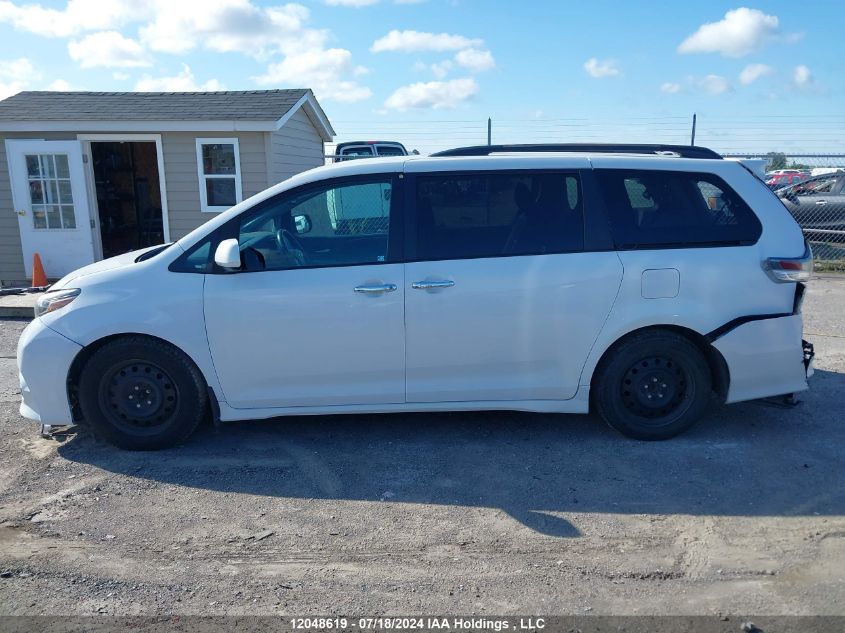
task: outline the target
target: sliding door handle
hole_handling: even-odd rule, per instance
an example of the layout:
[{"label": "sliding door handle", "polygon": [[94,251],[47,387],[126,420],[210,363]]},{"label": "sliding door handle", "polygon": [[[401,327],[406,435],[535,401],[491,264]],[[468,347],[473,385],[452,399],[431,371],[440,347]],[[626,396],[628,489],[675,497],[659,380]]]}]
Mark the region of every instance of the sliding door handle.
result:
[{"label": "sliding door handle", "polygon": [[354,292],[366,294],[379,294],[397,291],[397,284],[378,284],[376,285],[363,285],[354,287]]},{"label": "sliding door handle", "polygon": [[455,284],[455,282],[451,280],[438,280],[434,281],[423,281],[413,282],[410,286],[414,289],[436,289],[453,287]]}]

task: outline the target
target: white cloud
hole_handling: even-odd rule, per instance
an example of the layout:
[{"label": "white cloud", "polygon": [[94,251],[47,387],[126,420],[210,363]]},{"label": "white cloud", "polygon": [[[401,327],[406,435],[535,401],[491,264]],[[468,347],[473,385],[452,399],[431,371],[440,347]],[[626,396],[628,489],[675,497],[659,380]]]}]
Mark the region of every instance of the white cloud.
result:
[{"label": "white cloud", "polygon": [[0,82],[0,100],[5,99],[16,94],[24,89],[24,86],[17,82],[12,82],[8,83],[4,82]]},{"label": "white cloud", "polygon": [[748,64],[741,72],[739,76],[740,82],[744,85],[750,85],[758,79],[766,75],[771,74],[774,70],[771,66],[760,63]]},{"label": "white cloud", "polygon": [[448,60],[444,60],[444,61],[430,65],[430,70],[434,76],[439,79],[443,79],[449,72],[452,69],[453,65],[452,61]]},{"label": "white cloud", "polygon": [[[367,72],[366,68],[352,64],[349,52],[338,48],[325,50],[331,32],[309,26],[310,12],[304,5],[293,3],[262,6],[255,0],[70,0],[63,10],[46,8],[39,4],[22,4],[25,0],[0,0],[0,23],[7,22],[20,29],[46,36],[75,38],[68,45],[70,56],[84,68],[96,67],[127,68],[152,65],[152,53],[182,54],[199,49],[222,53],[234,52],[272,63],[263,77],[290,78],[300,85],[339,99],[356,100],[369,96],[369,90],[344,76],[357,77]],[[207,86],[212,90],[220,84],[214,80],[198,83],[187,68],[173,77],[144,76],[137,84],[148,90],[187,90]],[[126,23],[138,23],[138,38],[133,38],[118,31]],[[367,0],[337,0],[348,4]]]},{"label": "white cloud", "polygon": [[151,65],[151,60],[140,44],[135,40],[125,37],[117,31],[104,31],[88,35],[82,39],[69,42],[68,51],[71,59],[79,63],[82,68],[102,67],[117,68],[123,68],[147,66]]},{"label": "white cloud", "polygon": [[376,40],[370,48],[371,52],[385,52],[389,51],[402,52],[429,51],[445,51],[466,49],[482,45],[483,41],[479,39],[471,39],[457,34],[421,32],[412,30],[401,31],[392,29],[388,34]]},{"label": "white cloud", "polygon": [[22,57],[11,60],[4,60],[0,61],[0,79],[14,82],[27,83],[31,80],[38,80],[41,76],[29,59]]},{"label": "white cloud", "polygon": [[661,92],[668,94],[675,94],[681,92],[682,87],[679,83],[671,82],[664,82],[660,88]]},{"label": "white cloud", "polygon": [[112,78],[117,81],[124,81],[129,80],[131,76],[129,73],[118,71],[112,73]]},{"label": "white cloud", "polygon": [[181,53],[200,47],[219,52],[237,52],[263,59],[276,52],[291,54],[306,49],[322,47],[328,37],[327,32],[305,27],[310,15],[306,7],[296,4],[265,8],[256,6],[249,0],[218,0],[212,3],[204,0],[157,0],[156,19],[140,29],[141,41],[153,50],[170,53]]},{"label": "white cloud", "polygon": [[431,72],[434,77],[438,79],[443,79],[457,66],[465,69],[473,73],[483,72],[495,68],[495,61],[490,51],[470,48],[458,52],[453,59],[447,59],[428,65],[420,61],[415,62],[413,69],[418,72],[427,70]]},{"label": "white cloud", "polygon": [[201,84],[197,83],[189,65],[183,64],[181,72],[174,76],[164,77],[153,77],[146,75],[136,83],[135,90],[145,92],[184,92],[207,91],[220,91],[226,89],[217,79],[212,79]]},{"label": "white cloud", "polygon": [[805,65],[798,65],[793,72],[793,81],[796,86],[803,89],[809,87],[813,80],[812,74],[809,68]]},{"label": "white cloud", "polygon": [[584,70],[591,76],[595,78],[601,78],[605,77],[618,76],[620,72],[616,64],[613,60],[605,60],[601,61],[596,58],[591,58],[584,63]]},{"label": "white cloud", "polygon": [[424,83],[416,83],[401,87],[391,94],[385,102],[385,108],[403,111],[414,108],[451,109],[474,97],[478,91],[478,86],[475,80],[471,78],[463,78],[446,81],[436,81]]},{"label": "white cloud", "polygon": [[12,24],[16,29],[48,37],[68,37],[87,31],[105,30],[115,28],[130,21],[140,19],[151,14],[149,4],[143,0],[69,0],[63,10],[46,8],[39,4],[19,4],[6,0],[0,0],[0,21]]},{"label": "white cloud", "polygon": [[249,0],[218,0],[211,4],[203,0],[157,0],[163,4],[153,23],[141,29],[141,39],[155,51],[178,53],[201,47],[218,52],[239,52],[262,60],[281,53],[282,61],[270,63],[265,73],[252,79],[263,85],[292,85],[312,88],[318,96],[346,102],[364,100],[371,95],[370,89],[344,77],[367,74],[367,69],[353,64],[348,50],[338,48],[324,49],[330,34],[326,31],[309,27],[310,11],[302,5],[293,4],[264,8],[256,6]]},{"label": "white cloud", "polygon": [[734,10],[727,11],[723,19],[717,22],[703,24],[678,46],[678,53],[719,53],[727,57],[741,57],[756,51],[778,35],[779,27],[779,20],[777,16],[766,14],[759,10],[742,7]]},{"label": "white cloud", "polygon": [[265,74],[252,78],[258,83],[264,85],[286,85],[298,87],[311,87],[319,98],[330,99],[342,102],[354,102],[369,98],[372,94],[368,88],[350,80],[343,80],[343,76],[347,74],[359,75],[367,73],[366,69],[353,66],[350,51],[343,49],[330,49],[326,50],[313,50],[287,56],[281,62],[270,64]]},{"label": "white cloud", "polygon": [[40,79],[41,75],[27,58],[22,57],[11,60],[0,60],[0,99],[4,99],[26,89],[31,81]]},{"label": "white cloud", "polygon": [[698,84],[701,89],[708,94],[713,96],[722,94],[731,90],[731,86],[727,79],[721,76],[713,74],[710,74],[698,81]]},{"label": "white cloud", "polygon": [[459,65],[473,72],[483,72],[495,68],[495,61],[492,53],[488,50],[482,50],[470,48],[465,50],[459,51],[455,56],[455,62]]},{"label": "white cloud", "polygon": [[[366,6],[371,6],[380,2],[380,0],[324,0],[326,5],[333,6],[340,6],[358,8]],[[428,1],[426,0],[394,0],[394,4],[402,4],[406,5],[413,4],[417,4]]]},{"label": "white cloud", "polygon": [[63,79],[57,79],[50,83],[46,88],[46,90],[51,91],[67,91],[74,90],[70,83]]},{"label": "white cloud", "polygon": [[69,0],[64,10],[46,8],[39,4],[17,4],[9,0],[0,0],[0,22],[9,22],[18,29],[49,37],[71,37],[86,32],[115,30],[127,23],[141,22],[140,41],[154,51],[181,53],[200,47],[219,52],[238,52],[259,57],[280,51],[286,53],[323,45],[327,37],[327,31],[304,27],[311,13],[305,6],[293,3],[263,8],[248,0],[94,0]]}]

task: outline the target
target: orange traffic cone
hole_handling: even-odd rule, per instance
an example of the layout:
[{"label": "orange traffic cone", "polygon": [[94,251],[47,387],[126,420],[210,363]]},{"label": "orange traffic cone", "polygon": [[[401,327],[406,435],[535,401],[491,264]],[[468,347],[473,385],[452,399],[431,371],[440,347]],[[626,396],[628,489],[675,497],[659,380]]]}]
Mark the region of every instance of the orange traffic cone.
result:
[{"label": "orange traffic cone", "polygon": [[33,258],[32,277],[32,287],[44,287],[48,285],[47,278],[39,255],[36,251]]}]

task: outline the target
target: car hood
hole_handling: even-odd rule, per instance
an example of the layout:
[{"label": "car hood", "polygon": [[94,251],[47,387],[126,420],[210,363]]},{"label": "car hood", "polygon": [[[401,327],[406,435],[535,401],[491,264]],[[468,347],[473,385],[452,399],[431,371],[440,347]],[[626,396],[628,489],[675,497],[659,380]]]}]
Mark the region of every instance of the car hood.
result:
[{"label": "car hood", "polygon": [[126,267],[134,263],[137,258],[147,252],[161,247],[161,244],[156,246],[148,247],[129,252],[113,257],[96,262],[73,271],[65,276],[55,283],[51,285],[50,289],[55,290],[67,287],[70,283],[87,276],[109,270]]}]

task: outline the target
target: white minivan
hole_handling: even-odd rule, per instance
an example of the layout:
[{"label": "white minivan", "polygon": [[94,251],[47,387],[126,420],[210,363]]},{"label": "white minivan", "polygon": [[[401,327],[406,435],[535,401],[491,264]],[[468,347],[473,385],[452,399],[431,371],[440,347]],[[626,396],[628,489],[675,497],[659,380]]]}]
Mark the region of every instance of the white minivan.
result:
[{"label": "white minivan", "polygon": [[[18,355],[23,415],[47,425],[87,424],[108,441],[126,449],[153,449],[182,442],[208,414],[218,422],[286,415],[500,409],[556,413],[597,413],[614,428],[637,439],[665,439],[690,427],[714,398],[729,403],[802,391],[811,372],[812,346],[802,341],[801,303],[813,262],[799,226],[781,202],[743,165],[703,148],[670,146],[487,146],[448,151],[431,157],[402,157],[341,163],[304,172],[241,203],[172,244],[123,255],[82,268],[61,279],[38,301],[37,316],[20,337]],[[354,200],[354,213],[344,213],[344,200]]]}]

